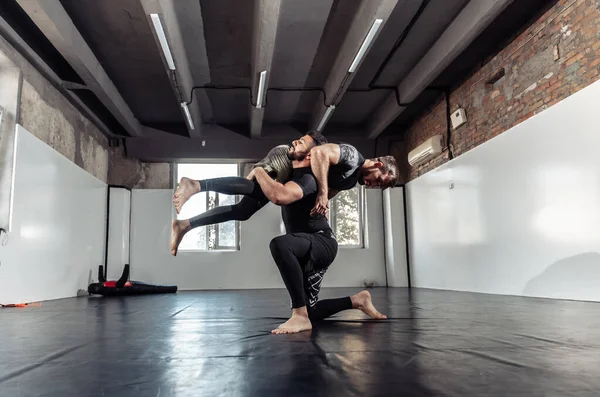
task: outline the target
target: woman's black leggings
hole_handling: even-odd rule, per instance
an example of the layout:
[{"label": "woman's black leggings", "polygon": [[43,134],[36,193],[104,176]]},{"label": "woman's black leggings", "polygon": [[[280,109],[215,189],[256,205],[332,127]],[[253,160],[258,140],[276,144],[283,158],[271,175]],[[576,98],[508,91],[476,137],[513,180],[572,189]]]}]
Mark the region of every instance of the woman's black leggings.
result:
[{"label": "woman's black leggings", "polygon": [[251,181],[242,177],[224,177],[202,180],[200,180],[201,191],[213,191],[219,193],[231,195],[245,195],[237,204],[216,207],[190,219],[191,228],[207,225],[221,223],[234,220],[241,221],[248,220],[253,214],[257,212],[269,202],[257,181]]},{"label": "woman's black leggings", "polygon": [[309,261],[312,245],[309,239],[292,234],[287,234],[273,239],[270,244],[271,253],[279,269],[282,278],[291,298],[292,308],[300,308],[306,306],[310,320],[320,320],[344,310],[352,309],[352,303],[350,297],[318,301],[318,295],[323,276],[328,268],[315,268],[307,271],[306,267]]}]

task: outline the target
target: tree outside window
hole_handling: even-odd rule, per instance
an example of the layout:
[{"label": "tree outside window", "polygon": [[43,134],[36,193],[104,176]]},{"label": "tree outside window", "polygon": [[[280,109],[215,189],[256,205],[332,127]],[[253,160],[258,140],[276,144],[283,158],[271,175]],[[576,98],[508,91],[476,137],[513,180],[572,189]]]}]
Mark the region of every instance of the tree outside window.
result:
[{"label": "tree outside window", "polygon": [[357,186],[352,189],[340,192],[337,196],[332,199],[330,203],[330,217],[329,215],[330,224],[337,239],[339,246],[343,247],[364,248],[364,187]]}]

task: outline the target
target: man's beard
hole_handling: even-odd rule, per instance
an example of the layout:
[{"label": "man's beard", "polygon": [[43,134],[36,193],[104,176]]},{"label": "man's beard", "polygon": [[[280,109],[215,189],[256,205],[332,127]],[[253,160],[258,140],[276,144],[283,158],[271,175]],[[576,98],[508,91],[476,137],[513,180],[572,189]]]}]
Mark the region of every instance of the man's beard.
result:
[{"label": "man's beard", "polygon": [[288,159],[292,160],[293,161],[303,161],[306,157],[306,153],[298,153],[294,151],[287,153]]},{"label": "man's beard", "polygon": [[288,150],[287,155],[288,159],[293,161],[294,159],[294,152],[293,145],[291,144],[288,145]]}]

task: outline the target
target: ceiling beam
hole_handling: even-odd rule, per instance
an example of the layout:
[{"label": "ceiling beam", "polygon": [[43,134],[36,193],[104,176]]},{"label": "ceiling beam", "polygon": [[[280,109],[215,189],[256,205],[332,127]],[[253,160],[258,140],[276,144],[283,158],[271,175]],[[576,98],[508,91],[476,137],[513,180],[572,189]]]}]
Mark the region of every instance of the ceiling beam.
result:
[{"label": "ceiling beam", "polygon": [[[397,87],[400,103],[409,103],[415,100],[423,91],[427,87],[490,25],[513,0],[471,0],[449,26],[431,48]],[[384,102],[373,115],[367,126],[367,137],[373,139],[380,135],[406,108],[406,106],[399,106],[396,94],[394,93],[388,96]]]},{"label": "ceiling beam", "polygon": [[[166,72],[169,76],[184,118],[188,117],[180,103],[187,103],[194,128],[186,123],[190,137],[202,136],[202,129],[203,119],[210,119],[212,115],[212,109],[205,91],[201,90],[193,90],[194,85],[200,86],[210,82],[210,74],[204,35],[203,21],[200,0],[140,0],[156,41],[157,49],[160,53],[164,63]],[[169,69],[152,21],[149,14],[158,14],[176,67],[174,71]]]},{"label": "ceiling beam", "polygon": [[89,88],[85,85],[69,81],[62,81],[61,86],[62,84],[62,87],[68,90],[86,90]]},{"label": "ceiling beam", "polygon": [[85,83],[88,89],[92,91],[132,137],[141,136],[141,126],[92,51],[76,27],[59,0],[17,0],[18,3],[42,32],[73,68]]},{"label": "ceiling beam", "polygon": [[170,137],[168,138],[144,138],[128,139],[126,144],[128,156],[148,162],[166,162],[205,159],[235,159],[241,161],[250,161],[257,160],[265,156],[270,149],[286,142],[279,139],[275,140],[251,139],[247,138],[233,143],[231,139],[214,139],[196,138]]},{"label": "ceiling beam", "polygon": [[75,88],[82,89],[87,89],[87,87],[79,84],[63,81],[33,49],[29,45],[19,34],[0,16],[0,35],[3,37],[0,40],[0,50],[7,54],[17,53],[11,57],[19,69],[25,70],[29,67],[33,67],[53,85],[71,104],[94,124],[106,138],[120,137],[113,132],[76,94],[70,90]]},{"label": "ceiling beam", "polygon": [[[316,103],[311,119],[311,129],[318,129],[322,119],[326,114],[329,106],[334,105],[338,105],[353,79],[356,74],[356,70],[360,67],[360,62],[351,74],[349,69],[373,25],[377,19],[383,19],[376,33],[372,38],[370,46],[366,50],[362,59],[364,59],[393,11],[399,0],[363,0],[356,13],[343,43],[340,48],[334,64],[324,86],[325,95],[327,102],[327,106],[321,102]],[[325,127],[324,123],[321,130]]]},{"label": "ceiling beam", "polygon": [[251,70],[252,76],[252,98],[255,98],[250,104],[250,136],[253,138],[260,138],[264,116],[266,96],[275,46],[278,25],[281,6],[281,0],[256,0],[254,12],[253,46]]},{"label": "ceiling beam", "polygon": [[[297,131],[290,130],[282,134],[282,126],[273,126],[265,125],[265,134],[271,127],[279,131],[279,136],[267,138],[254,139],[240,135],[233,136],[220,126],[207,125],[205,131],[208,136],[200,138],[189,138],[177,136],[168,136],[158,131],[148,131],[148,137],[140,138],[127,138],[126,143],[128,156],[150,162],[194,161],[198,159],[209,160],[220,160],[253,161],[261,159],[275,146],[289,143],[299,135]],[[343,140],[353,145],[366,156],[370,157],[375,151],[375,141],[366,139],[362,130],[357,130],[355,135],[351,136],[345,135]]]}]

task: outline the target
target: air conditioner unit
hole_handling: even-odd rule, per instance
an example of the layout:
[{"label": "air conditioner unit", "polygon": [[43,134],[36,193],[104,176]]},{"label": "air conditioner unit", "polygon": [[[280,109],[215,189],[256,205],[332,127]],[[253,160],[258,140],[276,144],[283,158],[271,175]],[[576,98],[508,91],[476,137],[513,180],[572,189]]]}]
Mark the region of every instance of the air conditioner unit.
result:
[{"label": "air conditioner unit", "polygon": [[415,166],[423,163],[442,153],[442,135],[437,135],[430,138],[426,141],[410,152],[408,156],[408,161],[411,166]]}]

